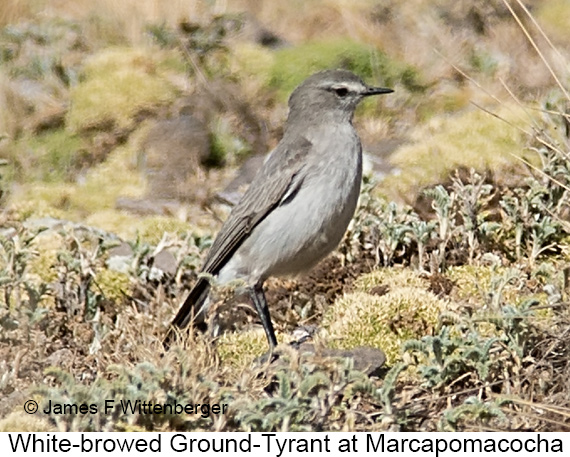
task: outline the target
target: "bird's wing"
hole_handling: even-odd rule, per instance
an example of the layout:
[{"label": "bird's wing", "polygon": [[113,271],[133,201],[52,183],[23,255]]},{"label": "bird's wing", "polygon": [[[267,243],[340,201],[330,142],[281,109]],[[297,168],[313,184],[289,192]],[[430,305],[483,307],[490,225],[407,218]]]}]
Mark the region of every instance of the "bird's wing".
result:
[{"label": "bird's wing", "polygon": [[240,201],[233,209],[229,217],[223,225],[210,250],[203,267],[202,271],[214,275],[218,273],[251,232],[272,210],[291,198],[301,185],[304,175],[303,170],[308,156],[313,145],[310,141],[301,136],[292,142],[281,142],[267,160]]},{"label": "bird's wing", "polygon": [[[216,275],[251,232],[275,207],[287,203],[296,193],[304,178],[304,167],[306,163],[306,158],[310,153],[313,143],[300,136],[295,142],[280,143],[267,160],[240,201],[234,208],[218,234],[209,252],[201,272]],[[166,349],[170,345],[174,334],[173,327],[184,328],[192,319],[194,307],[202,302],[206,298],[210,285],[207,278],[200,277],[187,297],[172,322],[171,326],[163,343]]]}]

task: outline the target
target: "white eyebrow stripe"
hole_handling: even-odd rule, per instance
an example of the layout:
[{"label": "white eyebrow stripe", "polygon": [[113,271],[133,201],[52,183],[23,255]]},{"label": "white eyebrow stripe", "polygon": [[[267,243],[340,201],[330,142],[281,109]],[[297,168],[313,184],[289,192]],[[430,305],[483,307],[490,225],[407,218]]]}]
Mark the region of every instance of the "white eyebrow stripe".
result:
[{"label": "white eyebrow stripe", "polygon": [[348,91],[353,92],[360,92],[365,89],[364,88],[361,83],[355,82],[346,82],[342,83],[333,84],[329,87],[331,87],[334,89],[341,88],[346,88]]}]

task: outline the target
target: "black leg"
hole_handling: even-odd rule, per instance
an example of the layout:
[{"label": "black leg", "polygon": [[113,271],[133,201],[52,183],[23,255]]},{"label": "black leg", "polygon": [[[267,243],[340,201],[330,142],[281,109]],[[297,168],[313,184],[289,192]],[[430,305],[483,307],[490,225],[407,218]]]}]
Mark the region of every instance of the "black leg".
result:
[{"label": "black leg", "polygon": [[267,337],[271,353],[277,345],[277,341],[272,324],[270,315],[263,289],[262,284],[257,284],[249,289],[249,291],[256,310],[260,318]]}]

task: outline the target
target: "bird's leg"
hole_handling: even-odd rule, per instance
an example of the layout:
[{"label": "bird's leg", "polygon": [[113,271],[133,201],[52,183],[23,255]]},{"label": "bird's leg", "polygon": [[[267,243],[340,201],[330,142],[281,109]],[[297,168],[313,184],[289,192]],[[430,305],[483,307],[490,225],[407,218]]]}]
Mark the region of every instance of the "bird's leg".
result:
[{"label": "bird's leg", "polygon": [[270,349],[271,354],[277,345],[277,341],[272,324],[268,307],[261,282],[248,289],[253,301],[255,308],[260,318],[267,337]]}]

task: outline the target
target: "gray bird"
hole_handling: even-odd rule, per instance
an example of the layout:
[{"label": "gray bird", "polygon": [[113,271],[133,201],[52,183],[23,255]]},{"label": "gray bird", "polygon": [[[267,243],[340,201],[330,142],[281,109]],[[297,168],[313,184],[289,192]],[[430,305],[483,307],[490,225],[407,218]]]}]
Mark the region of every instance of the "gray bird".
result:
[{"label": "gray bird", "polygon": [[[361,143],[352,123],[355,108],[364,97],[394,92],[390,89],[367,86],[356,74],[343,70],[327,70],[312,75],[296,88],[289,99],[289,113],[282,139],[269,156],[247,190],[222,227],[209,252],[201,271],[217,277],[218,283],[223,284],[241,278],[246,284],[266,334],[271,352],[277,343],[263,288],[264,281],[271,276],[295,275],[311,268],[332,251],[340,242],[355,211],[361,185],[362,165]],[[210,283],[203,275],[197,281],[172,323],[165,341],[167,347],[174,333],[173,328],[185,328],[192,319],[201,323],[207,306]]]}]

